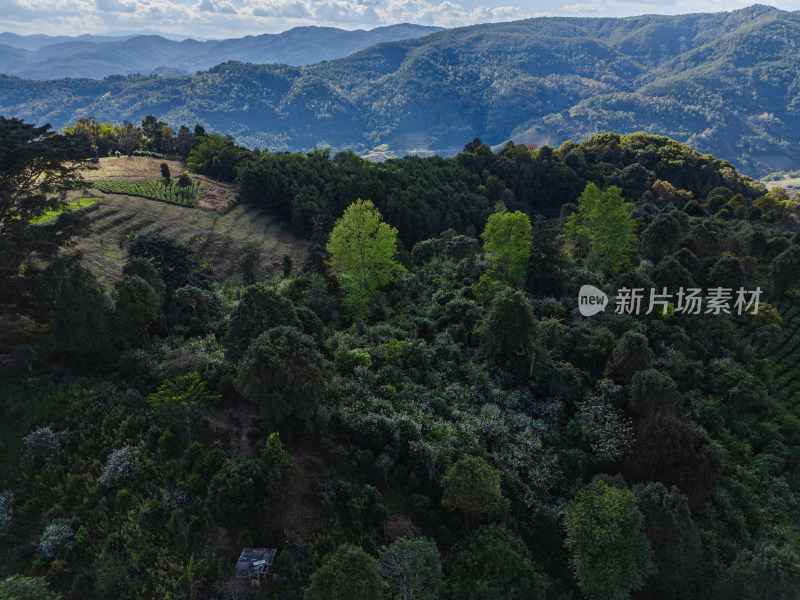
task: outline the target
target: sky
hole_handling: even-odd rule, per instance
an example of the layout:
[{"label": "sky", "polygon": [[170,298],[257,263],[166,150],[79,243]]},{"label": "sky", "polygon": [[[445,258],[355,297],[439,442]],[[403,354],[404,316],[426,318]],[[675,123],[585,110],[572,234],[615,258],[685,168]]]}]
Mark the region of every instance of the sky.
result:
[{"label": "sky", "polygon": [[[454,27],[484,22],[506,21],[537,16],[609,16],[618,17],[645,14],[673,14],[730,10],[753,4],[752,0],[567,0],[562,3],[512,0],[187,0],[0,0],[0,30],[25,35],[30,34],[71,35],[145,31],[197,38],[223,38],[281,32],[296,26],[313,25],[330,26],[348,29],[371,29],[379,26],[405,22],[446,27]],[[762,4],[769,4],[785,10],[800,10],[800,0],[762,0]]]}]

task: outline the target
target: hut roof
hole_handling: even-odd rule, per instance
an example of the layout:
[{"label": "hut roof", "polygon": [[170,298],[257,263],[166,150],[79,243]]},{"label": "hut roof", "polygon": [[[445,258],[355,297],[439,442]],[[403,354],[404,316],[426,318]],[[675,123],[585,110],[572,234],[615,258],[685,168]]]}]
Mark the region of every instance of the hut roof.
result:
[{"label": "hut roof", "polygon": [[244,548],[237,562],[235,569],[236,578],[257,578],[264,568],[272,565],[277,549],[271,548]]}]

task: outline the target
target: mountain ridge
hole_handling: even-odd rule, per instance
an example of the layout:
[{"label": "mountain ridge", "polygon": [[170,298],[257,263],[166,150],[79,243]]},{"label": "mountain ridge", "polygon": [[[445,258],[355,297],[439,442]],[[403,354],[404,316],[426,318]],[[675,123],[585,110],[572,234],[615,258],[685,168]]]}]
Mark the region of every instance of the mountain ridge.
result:
[{"label": "mountain ridge", "polygon": [[327,146],[366,153],[385,144],[393,153],[457,153],[474,136],[496,146],[507,141],[556,145],[604,131],[627,133],[642,131],[665,135],[730,161],[742,170],[756,175],[800,165],[800,62],[800,14],[758,5],[730,12],[670,16],[648,15],[623,19],[547,17],[442,30],[422,37],[372,45],[345,57],[300,67],[226,61],[195,75],[161,79],[136,76],[58,82],[0,78],[0,112],[60,127],[88,114],[108,121],[139,120],[150,113],[173,125],[197,122],[235,137],[244,145],[275,150],[301,150]]}]

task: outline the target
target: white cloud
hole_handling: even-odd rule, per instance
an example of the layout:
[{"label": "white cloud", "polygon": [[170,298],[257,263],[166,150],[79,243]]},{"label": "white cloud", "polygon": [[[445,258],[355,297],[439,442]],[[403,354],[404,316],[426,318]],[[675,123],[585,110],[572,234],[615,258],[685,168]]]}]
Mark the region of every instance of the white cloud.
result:
[{"label": "white cloud", "polygon": [[195,7],[195,9],[201,12],[205,12],[227,14],[235,14],[238,12],[235,6],[228,0],[201,0]]},{"label": "white cloud", "polygon": [[308,3],[300,0],[246,0],[244,11],[256,17],[292,19],[307,19],[312,17],[306,5]]},{"label": "white cloud", "polygon": [[132,13],[136,12],[137,7],[135,2],[124,2],[120,0],[95,0],[95,5],[98,10],[105,12],[121,12]]}]

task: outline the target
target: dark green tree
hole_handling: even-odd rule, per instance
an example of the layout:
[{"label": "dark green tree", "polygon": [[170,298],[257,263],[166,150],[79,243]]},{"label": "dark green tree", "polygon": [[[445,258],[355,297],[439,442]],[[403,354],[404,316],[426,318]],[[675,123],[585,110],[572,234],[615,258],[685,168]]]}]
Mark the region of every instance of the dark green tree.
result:
[{"label": "dark green tree", "polygon": [[465,456],[452,465],[445,474],[442,480],[443,491],[442,504],[445,508],[452,510],[461,510],[469,523],[473,522],[475,517],[495,515],[499,510],[502,497],[499,472],[490,465],[481,457]]},{"label": "dark green tree", "polygon": [[612,364],[614,372],[623,382],[629,382],[635,372],[648,369],[652,366],[653,354],[650,348],[646,337],[640,333],[630,331],[626,331],[614,348],[612,356]]},{"label": "dark green tree", "polygon": [[213,477],[209,485],[207,503],[211,516],[216,522],[225,527],[238,528],[246,526],[252,522],[252,515],[259,513],[267,494],[268,474],[266,466],[260,458],[247,457],[235,462],[227,460]]},{"label": "dark green tree", "polygon": [[19,119],[0,117],[0,257],[0,311],[21,311],[43,319],[48,317],[60,278],[72,258],[64,253],[63,249],[74,245],[77,236],[85,232],[85,224],[79,211],[66,212],[58,218],[36,226],[34,221],[49,211],[64,211],[67,191],[78,188],[81,178],[79,170],[88,149],[79,140],[51,132],[49,124],[38,128]]},{"label": "dark green tree", "polygon": [[638,416],[645,416],[657,412],[672,414],[676,412],[680,405],[681,397],[674,380],[667,374],[654,369],[647,369],[635,373],[632,378],[630,389],[630,407],[633,413]]},{"label": "dark green tree", "polygon": [[660,261],[663,256],[672,252],[678,247],[681,239],[681,226],[675,218],[667,214],[661,214],[645,229],[641,236],[640,245],[640,250],[643,255],[654,263]]},{"label": "dark green tree", "polygon": [[196,264],[192,258],[192,249],[169,237],[159,234],[152,235],[137,235],[128,248],[129,260],[139,257],[148,259],[156,269],[167,288],[169,294],[182,287],[191,281]]},{"label": "dark green tree", "polygon": [[800,284],[800,245],[793,245],[788,248],[775,257],[770,266],[770,276],[776,292],[783,293],[792,288]]},{"label": "dark green tree", "polygon": [[269,329],[284,325],[296,327],[302,327],[298,319],[291,301],[281,295],[271,286],[265,283],[260,283],[246,287],[241,293],[238,304],[231,314],[225,339],[229,359],[237,363],[242,357],[253,339]]},{"label": "dark green tree", "polygon": [[326,364],[322,356],[316,348],[314,339],[293,327],[281,326],[269,330],[253,340],[240,364],[235,388],[248,401],[260,407],[263,415],[274,425],[287,420],[302,424],[307,422],[313,417],[325,394]]},{"label": "dark green tree", "polygon": [[62,282],[56,299],[53,323],[56,342],[60,350],[77,358],[98,357],[107,352],[111,334],[110,325],[111,308],[109,300],[92,273],[78,264],[70,269]]},{"label": "dark green tree", "polygon": [[639,508],[644,516],[644,530],[653,551],[655,570],[646,582],[638,597],[656,600],[675,600],[692,596],[693,585],[700,574],[702,551],[699,535],[688,506],[687,498],[674,486],[669,489],[659,482],[635,486],[633,490],[637,498]]},{"label": "dark green tree", "polygon": [[311,577],[310,584],[304,595],[305,600],[380,600],[381,596],[382,582],[375,560],[359,548],[351,545],[343,545],[326,557],[322,565]]},{"label": "dark green tree", "polygon": [[510,365],[529,356],[534,345],[538,331],[538,323],[535,318],[529,302],[524,292],[503,287],[495,295],[488,313],[479,327],[479,333],[481,337],[481,348],[485,356],[498,364]]},{"label": "dark green tree", "polygon": [[450,597],[454,600],[495,600],[501,598],[505,600],[542,600],[546,597],[547,579],[533,561],[530,552],[521,539],[506,528],[505,524],[490,524],[478,528],[471,532],[466,539],[454,547],[448,557],[451,565],[449,577],[450,587]]},{"label": "dark green tree", "polygon": [[113,328],[122,340],[132,343],[146,335],[149,327],[153,325],[158,317],[160,305],[159,297],[150,285],[141,277],[135,276],[125,276],[115,284],[115,288],[117,296],[112,317]]},{"label": "dark green tree", "polygon": [[596,481],[567,504],[564,522],[567,534],[566,545],[571,554],[571,565],[581,591],[588,597],[624,600],[630,597],[631,592],[641,589],[647,577],[653,569],[653,553],[644,531],[644,516],[638,508],[636,498],[631,491],[608,486],[604,481]]}]

